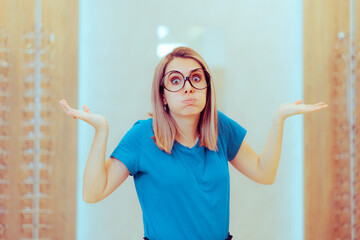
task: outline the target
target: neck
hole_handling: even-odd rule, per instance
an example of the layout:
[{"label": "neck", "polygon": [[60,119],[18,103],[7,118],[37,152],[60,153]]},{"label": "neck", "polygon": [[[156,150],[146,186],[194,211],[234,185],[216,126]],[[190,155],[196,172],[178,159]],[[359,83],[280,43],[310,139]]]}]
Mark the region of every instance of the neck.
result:
[{"label": "neck", "polygon": [[175,139],[180,143],[186,146],[192,147],[196,144],[198,137],[197,127],[199,122],[200,114],[196,116],[186,117],[176,116],[172,115],[175,120],[177,125],[177,133]]}]

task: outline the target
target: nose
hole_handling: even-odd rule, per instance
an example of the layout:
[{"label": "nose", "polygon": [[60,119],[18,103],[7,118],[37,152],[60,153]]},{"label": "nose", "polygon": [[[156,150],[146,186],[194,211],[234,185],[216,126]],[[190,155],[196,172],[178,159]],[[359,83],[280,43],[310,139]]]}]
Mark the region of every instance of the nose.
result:
[{"label": "nose", "polygon": [[184,90],[185,93],[189,93],[187,92],[193,93],[194,91],[194,89],[191,85],[189,80],[187,81],[185,81]]}]

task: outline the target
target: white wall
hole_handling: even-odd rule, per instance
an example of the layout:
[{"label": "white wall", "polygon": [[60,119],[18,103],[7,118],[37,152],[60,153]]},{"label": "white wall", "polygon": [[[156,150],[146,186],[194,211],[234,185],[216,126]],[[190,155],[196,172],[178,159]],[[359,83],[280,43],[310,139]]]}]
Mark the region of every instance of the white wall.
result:
[{"label": "white wall", "polygon": [[[106,1],[82,0],[80,4],[79,67],[79,109],[84,104],[88,105],[92,111],[103,115],[107,118],[110,130],[106,157],[108,158],[122,137],[137,119],[147,119],[147,112],[151,111],[150,94],[152,79],[155,67],[159,60],[156,54],[157,44],[167,42],[182,42],[198,51],[209,64],[215,77],[219,109],[245,127],[249,131],[245,139],[259,155],[266,142],[276,108],[283,102],[293,102],[302,98],[302,1],[268,0],[244,1],[235,0],[223,1],[208,0],[162,1]],[[230,231],[236,239],[260,240],[265,239],[288,240],[300,240],[304,239],[303,228],[303,133],[302,116],[293,116],[285,121],[282,153],[276,180],[272,186],[260,185],[250,180],[231,167],[231,208]],[[141,211],[131,176],[118,189],[107,198],[97,204],[88,204],[82,201],[82,176],[94,133],[92,127],[79,121],[78,179],[77,240],[143,239],[143,232]],[[170,34],[166,39],[160,40],[157,35],[157,28],[160,24],[170,27]]]}]

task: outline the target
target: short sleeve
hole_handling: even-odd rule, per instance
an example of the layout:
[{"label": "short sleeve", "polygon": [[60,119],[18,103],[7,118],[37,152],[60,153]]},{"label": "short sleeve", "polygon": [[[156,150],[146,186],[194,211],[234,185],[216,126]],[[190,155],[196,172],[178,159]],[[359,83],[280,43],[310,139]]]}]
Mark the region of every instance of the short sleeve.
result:
[{"label": "short sleeve", "polygon": [[219,111],[218,110],[219,132],[219,136],[220,138],[226,153],[229,161],[233,160],[237,153],[244,139],[247,132],[247,130],[239,124],[225,115]]},{"label": "short sleeve", "polygon": [[141,137],[143,134],[143,125],[141,121],[137,121],[132,127],[124,136],[121,140],[110,156],[119,160],[126,166],[132,177],[139,171],[139,157],[141,150],[142,140],[141,142]]}]

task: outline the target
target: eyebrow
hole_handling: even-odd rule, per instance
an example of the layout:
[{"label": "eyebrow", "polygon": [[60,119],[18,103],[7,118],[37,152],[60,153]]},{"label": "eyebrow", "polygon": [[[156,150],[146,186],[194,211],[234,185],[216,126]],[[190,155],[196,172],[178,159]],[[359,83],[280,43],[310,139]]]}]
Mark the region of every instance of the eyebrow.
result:
[{"label": "eyebrow", "polygon": [[[169,73],[176,72],[178,72],[184,75],[181,71],[177,70],[173,69],[175,70],[171,70],[164,74],[164,76]],[[201,70],[199,69],[203,70],[202,67],[197,67],[199,68],[195,68],[190,71],[190,74],[196,70]]]}]

